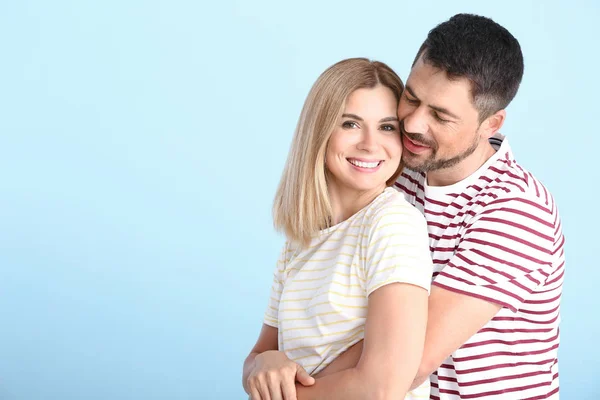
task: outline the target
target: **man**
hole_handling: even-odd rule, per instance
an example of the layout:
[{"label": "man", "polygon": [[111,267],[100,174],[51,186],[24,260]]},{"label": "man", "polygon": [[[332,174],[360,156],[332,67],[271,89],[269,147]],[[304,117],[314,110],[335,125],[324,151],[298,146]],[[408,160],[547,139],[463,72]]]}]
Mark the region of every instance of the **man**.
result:
[{"label": "man", "polygon": [[[519,43],[507,30],[490,19],[473,15],[460,14],[433,28],[416,56],[398,111],[404,146],[403,160],[407,168],[396,184],[410,202],[424,213],[428,222],[430,246],[435,267],[429,304],[429,316],[424,354],[413,388],[431,375],[431,399],[558,399],[559,384],[558,377],[559,311],[564,268],[563,236],[556,206],[547,189],[515,161],[507,140],[498,133],[506,117],[506,108],[517,92],[523,73],[523,59]],[[298,398],[327,398],[341,382],[336,382],[336,372],[356,365],[362,352],[361,342],[342,355],[327,368],[312,388],[298,387]]]},{"label": "man", "polygon": [[470,15],[457,15],[432,30],[417,55],[399,109],[405,147],[404,162],[411,171],[405,172],[397,184],[411,202],[425,213],[428,223],[431,250],[435,266],[430,301],[428,329],[420,379],[436,370],[432,377],[432,399],[476,398],[528,399],[558,398],[558,378],[559,310],[564,267],[563,238],[556,206],[548,191],[528,172],[515,161],[507,140],[497,133],[506,118],[505,109],[517,92],[523,73],[523,58],[518,42],[506,29],[486,18]]}]

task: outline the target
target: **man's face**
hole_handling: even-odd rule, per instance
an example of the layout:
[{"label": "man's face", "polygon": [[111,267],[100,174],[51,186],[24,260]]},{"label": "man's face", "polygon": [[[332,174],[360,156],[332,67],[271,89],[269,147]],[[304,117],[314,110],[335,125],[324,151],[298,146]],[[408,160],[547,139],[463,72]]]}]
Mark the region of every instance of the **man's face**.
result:
[{"label": "man's face", "polygon": [[406,83],[406,87],[399,103],[398,115],[403,136],[404,151],[402,159],[407,167],[414,170],[424,172],[450,168],[457,165],[474,153],[483,143],[479,129],[478,112],[472,104],[469,81],[464,78],[450,80],[444,71],[423,62],[421,57],[413,67]]}]

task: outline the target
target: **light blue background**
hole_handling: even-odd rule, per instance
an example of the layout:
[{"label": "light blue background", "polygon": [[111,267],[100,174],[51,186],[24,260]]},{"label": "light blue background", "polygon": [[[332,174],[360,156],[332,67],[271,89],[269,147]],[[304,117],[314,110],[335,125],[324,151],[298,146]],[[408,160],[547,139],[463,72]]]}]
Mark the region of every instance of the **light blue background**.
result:
[{"label": "light blue background", "polygon": [[597,374],[599,318],[597,241],[590,236],[598,230],[598,122],[600,8],[595,1],[517,1],[483,5],[478,1],[305,1],[287,4],[277,1],[55,1],[0,0],[0,399],[242,399],[241,364],[259,332],[275,259],[283,239],[272,230],[270,208],[299,112],[310,86],[325,68],[344,57],[365,56],[388,62],[405,80],[414,55],[430,28],[458,12],[472,12],[494,17],[521,41],[527,68],[519,94],[509,109],[505,129],[518,159],[547,185],[559,204],[567,237],[568,267],[562,307],[561,383],[563,399],[598,399],[600,391]]}]

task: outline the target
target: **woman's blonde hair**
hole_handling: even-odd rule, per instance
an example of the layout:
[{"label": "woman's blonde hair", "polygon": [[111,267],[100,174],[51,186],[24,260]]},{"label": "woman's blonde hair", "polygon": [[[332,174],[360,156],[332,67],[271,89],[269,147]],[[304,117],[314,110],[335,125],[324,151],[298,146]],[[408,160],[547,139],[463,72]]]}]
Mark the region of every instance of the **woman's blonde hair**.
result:
[{"label": "woman's blonde hair", "polygon": [[[347,98],[355,90],[363,88],[373,88],[380,84],[391,89],[398,101],[403,89],[403,83],[396,73],[386,64],[364,58],[351,58],[336,63],[321,74],[311,89],[304,104],[296,129],[287,160],[274,201],[273,210],[274,224],[276,229],[284,232],[288,240],[307,246],[313,236],[323,229],[327,228],[332,217],[332,209],[328,192],[325,168],[325,155],[328,141],[343,112]],[[402,170],[401,164],[395,174],[387,182],[388,186],[393,184]]]}]

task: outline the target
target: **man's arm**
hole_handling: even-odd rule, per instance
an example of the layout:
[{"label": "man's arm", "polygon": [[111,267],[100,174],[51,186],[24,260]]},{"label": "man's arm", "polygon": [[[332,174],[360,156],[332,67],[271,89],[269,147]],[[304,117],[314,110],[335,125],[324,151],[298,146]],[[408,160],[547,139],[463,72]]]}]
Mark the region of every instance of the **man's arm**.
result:
[{"label": "man's arm", "polygon": [[428,378],[443,362],[447,357],[463,345],[470,338],[474,335],[499,312],[502,306],[482,299],[444,289],[434,285],[431,290],[429,302],[429,318],[427,326],[426,339],[424,350],[419,369],[411,388],[415,388]]},{"label": "man's arm", "polygon": [[321,399],[333,400],[392,399],[404,398],[411,385],[418,368],[423,347],[427,315],[427,292],[424,288],[404,283],[392,283],[376,290],[369,296],[369,306],[365,331],[364,347],[355,366],[318,380],[311,386],[296,385],[298,400]]},{"label": "man's arm", "polygon": [[[429,298],[427,330],[423,354],[417,374],[411,386],[411,390],[420,385],[441,365],[444,360],[484,326],[490,320],[498,313],[502,306],[491,302],[441,288],[434,285],[431,290],[431,294]],[[326,376],[332,382],[337,379],[344,379],[340,372],[356,366],[361,355],[363,344],[359,342],[339,357],[316,376],[318,385]]]},{"label": "man's arm", "polygon": [[[514,312],[518,310],[523,302],[558,267],[554,260],[555,249],[561,245],[560,237],[556,237],[558,220],[555,206],[541,204],[540,199],[530,194],[523,194],[522,197],[499,198],[487,204],[487,208],[468,226],[454,255],[434,281],[429,300],[429,314],[424,352],[413,388],[441,365],[445,359],[473,336],[504,307]],[[361,349],[358,344],[336,360],[316,378],[325,377],[333,371],[339,371],[356,364]]]}]

